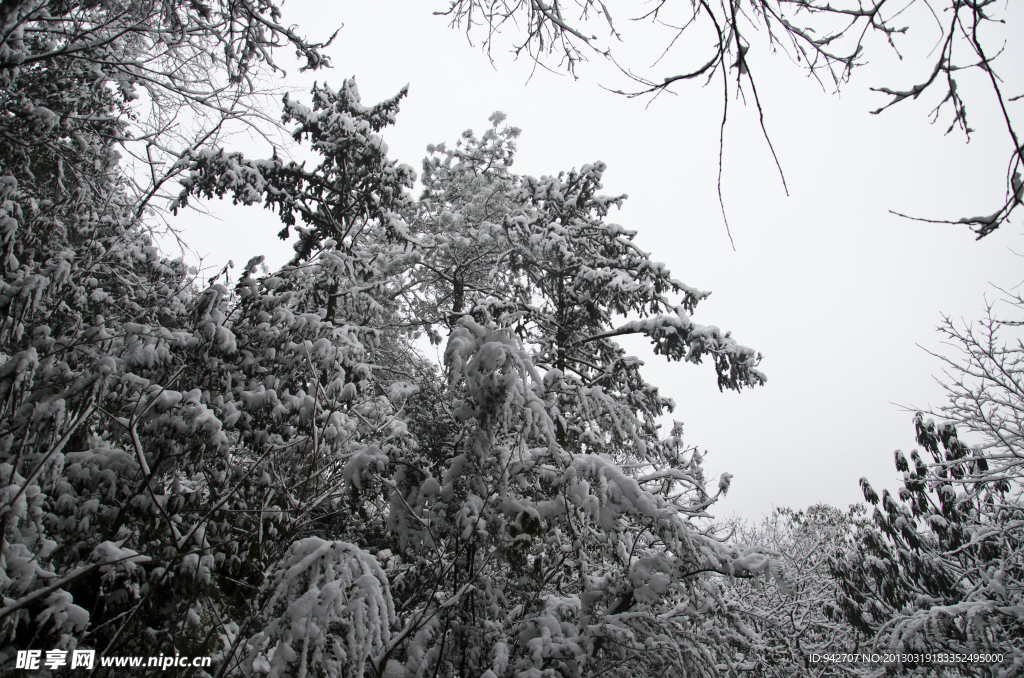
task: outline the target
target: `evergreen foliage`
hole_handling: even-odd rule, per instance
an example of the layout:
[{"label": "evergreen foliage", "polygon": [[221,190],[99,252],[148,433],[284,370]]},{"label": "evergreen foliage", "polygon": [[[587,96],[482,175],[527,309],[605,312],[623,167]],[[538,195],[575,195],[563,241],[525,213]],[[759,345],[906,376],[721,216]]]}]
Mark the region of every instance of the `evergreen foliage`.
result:
[{"label": "evergreen foliage", "polygon": [[[867,500],[876,505],[871,522],[858,532],[856,542],[846,554],[832,558],[831,569],[839,585],[838,609],[855,629],[871,638],[878,650],[900,653],[947,653],[965,655],[998,655],[1003,660],[983,662],[985,675],[1018,676],[1024,663],[1021,642],[1024,619],[1021,613],[1021,561],[1022,531],[1019,478],[989,471],[1001,462],[984,451],[963,444],[953,424],[938,425],[919,414],[914,419],[917,441],[931,459],[913,451],[909,459],[900,451],[895,452],[896,466],[905,478],[897,499],[884,489],[880,497],[863,478],[861,482]],[[954,664],[950,670],[963,675],[978,675],[979,666]],[[928,662],[907,662],[904,669],[928,668]]]},{"label": "evergreen foliage", "polygon": [[[252,159],[214,144],[225,120],[264,115],[251,97],[277,46],[292,45],[314,69],[326,63],[318,48],[279,25],[271,3],[61,3],[30,0],[0,6],[0,670],[11,669],[19,649],[94,649],[102,656],[210,655],[209,676],[448,677],[830,675],[841,667],[810,665],[808,653],[885,647],[897,651],[1003,652],[993,676],[1021,671],[1019,352],[996,335],[1019,324],[990,316],[982,334],[946,328],[965,348],[942,425],[916,418],[917,439],[932,458],[896,456],[905,481],[898,499],[884,493],[871,521],[824,506],[787,512],[727,540],[707,511],[729,488],[729,473],[709,489],[700,452],[684,443],[679,422],[666,435],[658,423],[674,408],[615,339],[638,334],[666,359],[711,364],[723,391],[763,385],[759,354],[717,328],[691,319],[707,293],[675,279],[609,217],[626,196],[604,195],[602,162],[537,178],[514,172],[518,131],[495,112],[485,133],[429,147],[416,200],[414,169],[390,159],[382,133],[395,122],[404,92],[371,107],[362,103],[354,80],[313,87],[310,106],[285,96],[282,121],[319,158],[312,167],[280,158]],[[296,255],[275,272],[255,256],[232,283],[227,268],[207,283],[155,246],[146,204],[178,176],[172,210],[219,198],[276,211]],[[209,105],[213,111],[190,140],[174,136],[173,115]],[[139,142],[150,178],[140,182],[119,160]],[[421,335],[445,349],[438,367],[415,350]],[[144,122],[134,101],[143,90],[154,108]],[[977,448],[959,441],[957,428],[984,436]],[[880,667],[857,666],[845,672],[876,676]]]},{"label": "evergreen foliage", "polygon": [[[947,318],[939,329],[955,353],[940,357],[946,366],[943,383],[949,402],[934,414],[946,421],[938,424],[921,413],[914,416],[916,439],[923,452],[895,453],[896,469],[904,474],[897,498],[884,490],[879,498],[866,479],[860,479],[866,499],[876,506],[872,524],[859,531],[854,549],[831,564],[840,587],[839,608],[854,627],[874,638],[875,646],[899,652],[939,652],[969,654],[1002,654],[1003,660],[986,666],[987,675],[1017,676],[1024,666],[1022,596],[1024,525],[1022,518],[1021,414],[1024,410],[1019,314],[1024,305],[1019,295],[1008,294],[998,305],[991,304],[982,322],[962,328]],[[978,666],[955,666],[953,670],[976,676]],[[969,446],[960,435],[977,440]]]},{"label": "evergreen foliage", "polygon": [[[389,160],[379,132],[396,117],[400,95],[375,107],[362,106],[354,82],[314,88],[312,109],[286,98],[284,118],[323,160],[312,170],[277,157],[256,161],[219,149],[186,149],[176,164],[186,172],[175,208],[201,196],[264,204],[298,233],[295,259],[279,271],[261,271],[262,258],[250,260],[233,286],[219,276],[200,289],[180,261],[169,261],[153,246],[112,147],[126,126],[128,96],[76,71],[76,58],[55,57],[14,75],[8,86],[48,105],[45,114],[21,108],[5,117],[5,253],[0,328],[2,419],[3,661],[26,647],[95,648],[103,655],[212,654],[215,674],[325,675],[610,674],[682,670],[704,676],[727,670],[751,638],[712,572],[749,577],[766,563],[716,538],[701,525],[710,502],[697,452],[658,434],[656,418],[671,408],[613,337],[643,333],[670,359],[713,362],[722,389],[762,384],[757,355],[714,327],[697,326],[689,317],[704,294],[677,281],[631,242],[634,234],[606,221],[609,208],[623,200],[600,195],[602,164],[537,180],[511,173],[516,130],[494,123],[480,140],[468,133],[452,152],[435,146],[420,202],[410,198],[413,170]],[[413,351],[412,337],[421,330],[447,345],[444,375]],[[106,122],[76,128],[81,113]],[[15,144],[15,135],[33,138],[38,150]]]}]

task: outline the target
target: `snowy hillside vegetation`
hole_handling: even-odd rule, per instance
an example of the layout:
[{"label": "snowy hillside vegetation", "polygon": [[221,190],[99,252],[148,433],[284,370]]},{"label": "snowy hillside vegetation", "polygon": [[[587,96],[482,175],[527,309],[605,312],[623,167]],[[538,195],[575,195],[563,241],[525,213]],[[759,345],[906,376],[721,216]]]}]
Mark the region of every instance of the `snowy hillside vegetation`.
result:
[{"label": "snowy hillside vegetation", "polygon": [[[612,221],[625,196],[602,193],[603,162],[535,178],[513,171],[518,131],[496,112],[482,132],[428,147],[415,197],[416,171],[388,157],[383,131],[396,122],[405,90],[376,105],[363,104],[354,80],[314,86],[308,98],[286,97],[274,113],[261,108],[256,75],[274,71],[273,49],[289,45],[314,69],[327,65],[320,48],[279,24],[279,9],[265,0],[221,2],[62,3],[28,0],[0,5],[0,465],[0,670],[15,670],[19,651],[91,649],[99,656],[204,656],[213,661],[196,675],[493,678],[776,675],[840,675],[840,666],[809,663],[806,654],[833,646],[918,650],[931,642],[963,652],[1002,652],[995,676],[1020,671],[1020,585],[1019,445],[1006,426],[989,427],[988,447],[966,448],[953,426],[917,421],[918,439],[934,459],[896,457],[907,484],[898,501],[886,493],[872,521],[824,507],[780,514],[761,527],[729,532],[708,513],[732,477],[705,478],[702,453],[660,423],[673,407],[616,340],[628,334],[647,341],[659,359],[692,363],[696,375],[734,392],[765,384],[760,354],[694,315],[709,293],[681,282],[633,242],[636,234]],[[295,257],[276,271],[258,257],[200,284],[195,271],[156,247],[154,200],[165,195],[173,212],[222,199],[276,213]],[[219,143],[227,123],[277,118],[316,162],[249,158]],[[423,358],[414,347],[422,336],[443,349],[443,366]],[[948,413],[963,428],[978,414],[966,406]],[[186,136],[175,120],[187,113],[196,124]],[[40,668],[40,675],[64,675],[68,666]],[[991,403],[1018,406],[999,391]]]},{"label": "snowy hillside vegetation", "polygon": [[[22,648],[90,648],[113,655],[210,654],[216,674],[325,675],[539,675],[554,668],[574,675],[655,673],[671,669],[709,675],[738,662],[753,639],[711,573],[750,577],[767,563],[709,533],[701,517],[717,495],[706,490],[698,452],[659,432],[655,419],[671,408],[613,339],[623,334],[643,334],[669,359],[709,363],[723,389],[763,384],[756,352],[689,317],[706,293],[682,284],[632,243],[633,233],[606,220],[623,198],[601,195],[602,163],[538,179],[512,173],[516,132],[495,115],[485,135],[434,148],[424,170],[425,196],[412,198],[413,169],[390,160],[379,132],[394,121],[402,94],[375,106],[363,106],[353,81],[313,89],[311,105],[285,99],[284,121],[321,159],[312,169],[275,157],[259,161],[206,145],[180,152],[178,209],[202,196],[262,204],[280,214],[283,237],[298,234],[293,262],[269,272],[254,258],[231,283],[225,275],[200,288],[182,262],[166,259],[154,245],[132,190],[119,176],[116,143],[125,134],[132,83],[113,90],[104,81],[120,77],[73,55],[58,55],[5,71],[4,230],[0,382],[4,608],[0,612],[7,663]],[[446,345],[443,374],[414,351],[411,341],[421,332]]]}]

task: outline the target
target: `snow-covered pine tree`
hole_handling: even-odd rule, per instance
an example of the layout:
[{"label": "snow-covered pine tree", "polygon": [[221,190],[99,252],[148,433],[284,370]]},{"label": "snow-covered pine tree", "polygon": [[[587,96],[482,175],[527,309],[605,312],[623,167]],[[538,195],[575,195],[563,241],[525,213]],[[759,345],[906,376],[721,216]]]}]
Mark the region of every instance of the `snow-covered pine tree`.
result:
[{"label": "snow-covered pine tree", "polygon": [[[314,171],[277,159],[252,161],[224,152],[196,154],[180,202],[198,194],[266,204],[301,231],[295,262],[281,272],[258,281],[250,264],[242,281],[236,334],[278,288],[319,309],[326,327],[343,326],[384,359],[360,376],[353,394],[376,393],[377,430],[388,433],[377,446],[342,438],[334,458],[346,460],[340,473],[322,465],[315,475],[324,484],[348,482],[339,535],[365,546],[385,565],[398,624],[370,662],[376,672],[453,675],[542,671],[555,664],[580,676],[615,664],[626,674],[662,663],[709,672],[728,665],[747,638],[708,571],[748,575],[768,565],[763,555],[737,553],[692,523],[713,500],[705,491],[698,453],[683,448],[676,434],[659,441],[654,419],[671,404],[639,376],[639,363],[612,343],[613,335],[647,333],[662,352],[679,360],[713,356],[723,388],[760,383],[756,355],[717,330],[692,324],[687,313],[704,294],[683,286],[630,242],[633,234],[603,221],[612,200],[598,196],[600,168],[539,181],[510,174],[515,129],[498,130],[500,116],[481,141],[469,135],[454,153],[428,161],[424,199],[415,207],[402,196],[412,173],[387,160],[378,130],[393,118],[398,98],[367,109],[360,104],[352,82],[337,91],[317,87],[312,111],[288,101],[285,116],[299,123],[296,139],[308,138],[324,158]],[[400,331],[425,326],[436,340],[447,330],[447,387],[409,353]],[[280,660],[263,630],[240,646],[244,670],[257,670]],[[299,670],[307,660],[330,673],[321,635],[317,652],[291,653],[281,669]],[[316,381],[341,386],[354,377],[323,376],[330,366],[316,364]],[[614,326],[614,318],[633,312],[641,319]],[[393,376],[405,370],[421,391]],[[674,306],[666,294],[681,293],[684,306]],[[335,393],[313,401],[317,414]],[[270,567],[268,582],[279,581],[283,571]],[[289,636],[292,649],[305,639]]]},{"label": "snow-covered pine tree", "polygon": [[511,173],[517,129],[504,127],[498,113],[482,138],[467,132],[455,147],[435,146],[424,165],[424,195],[410,226],[420,257],[407,295],[410,307],[434,309],[424,320],[450,327],[446,350],[449,420],[430,450],[420,449],[396,466],[389,519],[395,543],[390,552],[402,628],[376,666],[402,661],[405,675],[542,676],[657,675],[668,670],[707,676],[743,663],[741,653],[752,637],[710,573],[749,576],[768,566],[765,555],[731,548],[704,530],[700,520],[716,497],[706,493],[699,452],[682,446],[679,428],[661,440],[655,419],[672,407],[640,374],[640,363],[613,342],[615,335],[644,334],[670,359],[714,358],[721,387],[739,389],[765,380],[755,368],[758,356],[717,329],[693,324],[688,314],[705,294],[676,281],[632,242],[634,234],[606,221],[609,208],[623,200],[599,195],[602,163],[539,180]]},{"label": "snow-covered pine tree", "polygon": [[[308,142],[323,160],[313,169],[279,159],[253,160],[221,151],[194,154],[176,208],[195,196],[230,196],[236,201],[276,209],[285,225],[282,238],[294,227],[299,233],[292,263],[271,275],[257,277],[259,259],[249,262],[231,298],[218,299],[238,350],[231,361],[221,358],[203,385],[222,396],[226,419],[239,438],[237,457],[264,471],[262,486],[245,490],[271,521],[253,526],[261,540],[241,562],[252,571],[268,574],[265,585],[235,636],[230,655],[244,673],[267,671],[295,674],[361,676],[366,659],[382,653],[395,617],[387,578],[371,554],[385,548],[389,468],[414,445],[401,412],[423,378],[434,371],[411,351],[399,300],[408,268],[417,260],[398,210],[409,210],[413,170],[387,159],[387,148],[378,133],[394,120],[401,94],[373,107],[362,106],[354,81],[345,81],[339,90],[315,86],[312,109],[286,98],[285,122],[296,122],[295,140]],[[276,564],[272,556],[299,539]]]}]

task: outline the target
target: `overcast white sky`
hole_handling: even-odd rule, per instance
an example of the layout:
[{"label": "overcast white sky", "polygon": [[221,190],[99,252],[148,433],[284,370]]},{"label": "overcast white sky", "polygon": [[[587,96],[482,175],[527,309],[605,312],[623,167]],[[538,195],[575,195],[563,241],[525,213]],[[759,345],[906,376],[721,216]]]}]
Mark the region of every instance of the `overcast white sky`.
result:
[{"label": "overcast white sky", "polygon": [[[725,145],[724,195],[737,251],[730,249],[715,193],[721,85],[684,87],[651,103],[610,94],[597,85],[626,86],[604,63],[582,67],[579,80],[539,70],[529,82],[531,63],[510,61],[496,48],[496,66],[431,11],[444,8],[444,0],[287,1],[284,19],[310,38],[321,38],[345,24],[329,51],[335,68],[310,76],[290,71],[282,85],[306,90],[314,77],[337,88],[343,78],[355,75],[365,103],[373,103],[411,85],[396,126],[384,132],[392,156],[418,169],[428,143],[453,142],[464,129],[484,130],[491,112],[501,109],[523,130],[516,167],[521,174],[552,174],[598,160],[606,161],[605,192],[630,195],[625,207],[610,219],[638,232],[637,242],[685,283],[714,292],[697,310],[694,320],[732,330],[737,340],[762,352],[767,386],[738,394],[718,392],[712,366],[666,364],[660,357],[646,356],[648,378],[676,401],[688,442],[710,451],[706,463],[711,473],[733,472],[732,490],[713,513],[758,518],[776,506],[804,507],[822,501],[841,507],[862,500],[857,479],[866,475],[877,488],[897,486],[892,451],[914,448],[911,414],[898,406],[940,406],[943,394],[933,379],[941,364],[918,346],[942,352],[935,329],[944,314],[971,320],[981,317],[985,299],[1022,282],[1020,218],[978,243],[966,227],[915,223],[889,214],[888,209],[929,217],[957,217],[992,212],[1003,197],[1006,138],[986,90],[961,82],[976,133],[970,143],[927,122],[934,100],[907,102],[877,117],[867,113],[885,101],[868,86],[907,87],[927,77],[928,66],[920,59],[939,37],[934,22],[917,24],[919,39],[906,41],[905,62],[881,54],[837,96],[824,92],[782,56],[772,57],[756,44],[749,54],[773,141],[792,193],[786,197],[758,128],[755,109],[732,101]],[[192,214],[174,219],[189,243],[213,263],[265,254],[272,266],[285,262],[291,251],[274,236],[280,228],[275,216],[258,208],[236,208],[212,203],[213,218]],[[616,54],[649,64],[652,40],[639,28],[633,43],[616,47]],[[1011,42],[1002,58],[1006,73],[1019,75],[1005,64],[1024,63],[1021,46]],[[660,78],[686,65],[666,60]],[[250,154],[255,147],[241,139],[238,147]]]}]

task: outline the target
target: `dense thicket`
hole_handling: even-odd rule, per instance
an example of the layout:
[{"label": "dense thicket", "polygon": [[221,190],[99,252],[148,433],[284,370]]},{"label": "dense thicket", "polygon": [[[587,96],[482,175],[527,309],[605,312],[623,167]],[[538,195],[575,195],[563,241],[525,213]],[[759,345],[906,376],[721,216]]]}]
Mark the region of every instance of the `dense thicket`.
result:
[{"label": "dense thicket", "polygon": [[735,526],[734,542],[759,548],[773,557],[764,578],[736,579],[731,582],[738,602],[760,641],[752,657],[756,663],[756,676],[880,676],[886,672],[881,662],[855,661],[832,662],[829,658],[839,655],[851,656],[870,651],[872,637],[847,622],[837,608],[838,581],[830,574],[830,562],[848,551],[865,522],[863,506],[854,506],[845,512],[823,503],[801,511],[784,508],[776,509],[759,524],[742,523]]},{"label": "dense thicket", "polygon": [[[4,664],[21,648],[94,648],[102,655],[212,655],[215,674],[327,675],[620,674],[681,670],[710,675],[735,664],[752,637],[712,573],[750,575],[768,563],[701,530],[700,519],[711,502],[696,451],[658,432],[656,418],[671,407],[612,338],[643,333],[670,359],[713,362],[723,389],[762,384],[756,353],[688,316],[705,293],[679,283],[631,242],[633,234],[605,220],[620,199],[600,195],[602,164],[539,179],[512,174],[515,129],[501,127],[500,115],[481,139],[468,135],[451,151],[436,146],[425,168],[423,199],[411,199],[412,169],[389,160],[379,131],[394,121],[401,95],[373,107],[362,106],[353,82],[315,88],[311,107],[285,99],[285,120],[322,160],[312,169],[276,158],[254,161],[221,149],[185,148],[175,166],[186,172],[177,208],[202,194],[272,207],[298,236],[292,264],[272,273],[252,259],[233,287],[220,278],[200,289],[181,262],[166,260],[149,239],[132,184],[119,177],[114,144],[126,134],[132,83],[117,90],[96,55],[70,41],[61,49],[23,48],[20,67],[8,67],[4,103],[4,274],[0,296],[0,421]],[[414,352],[410,338],[421,330],[447,345],[444,375]],[[16,17],[28,30],[44,19]]]},{"label": "dense thicket", "polygon": [[[666,435],[657,422],[673,408],[614,339],[642,335],[665,359],[712,363],[722,390],[763,385],[758,353],[690,317],[707,293],[680,282],[633,243],[634,233],[608,220],[625,197],[602,195],[603,162],[539,178],[514,173],[517,131],[495,113],[486,132],[428,148],[418,200],[413,169],[389,159],[381,131],[395,122],[404,92],[371,107],[361,103],[354,81],[313,87],[310,105],[285,97],[282,120],[318,159],[311,167],[278,157],[256,160],[211,144],[225,119],[261,113],[247,97],[276,44],[292,44],[317,67],[319,51],[276,23],[277,9],[266,3],[20,3],[0,8],[0,460],[0,669],[11,669],[18,650],[92,648],[101,656],[210,655],[212,676],[454,676],[821,675],[841,669],[808,663],[808,652],[873,647],[1004,653],[997,676],[1020,671],[1019,352],[995,336],[1017,324],[991,317],[984,335],[947,329],[966,348],[944,417],[985,438],[981,447],[965,447],[953,426],[917,421],[918,439],[934,460],[896,458],[907,479],[899,501],[885,493],[872,522],[825,507],[785,514],[729,540],[706,511],[728,489],[729,475],[709,490],[698,450],[684,444],[679,423]],[[232,284],[225,272],[201,287],[183,262],[166,258],[150,239],[145,203],[179,175],[173,209],[219,197],[276,211],[296,249],[291,263],[274,272],[252,258]],[[192,140],[178,139],[160,118],[229,95],[240,107],[218,108]],[[149,180],[122,171],[118,152],[142,141]],[[445,346],[443,367],[423,359],[414,348],[418,335]],[[136,95],[144,91],[157,116],[141,138]],[[203,94],[192,88],[204,67],[225,79]]]}]

